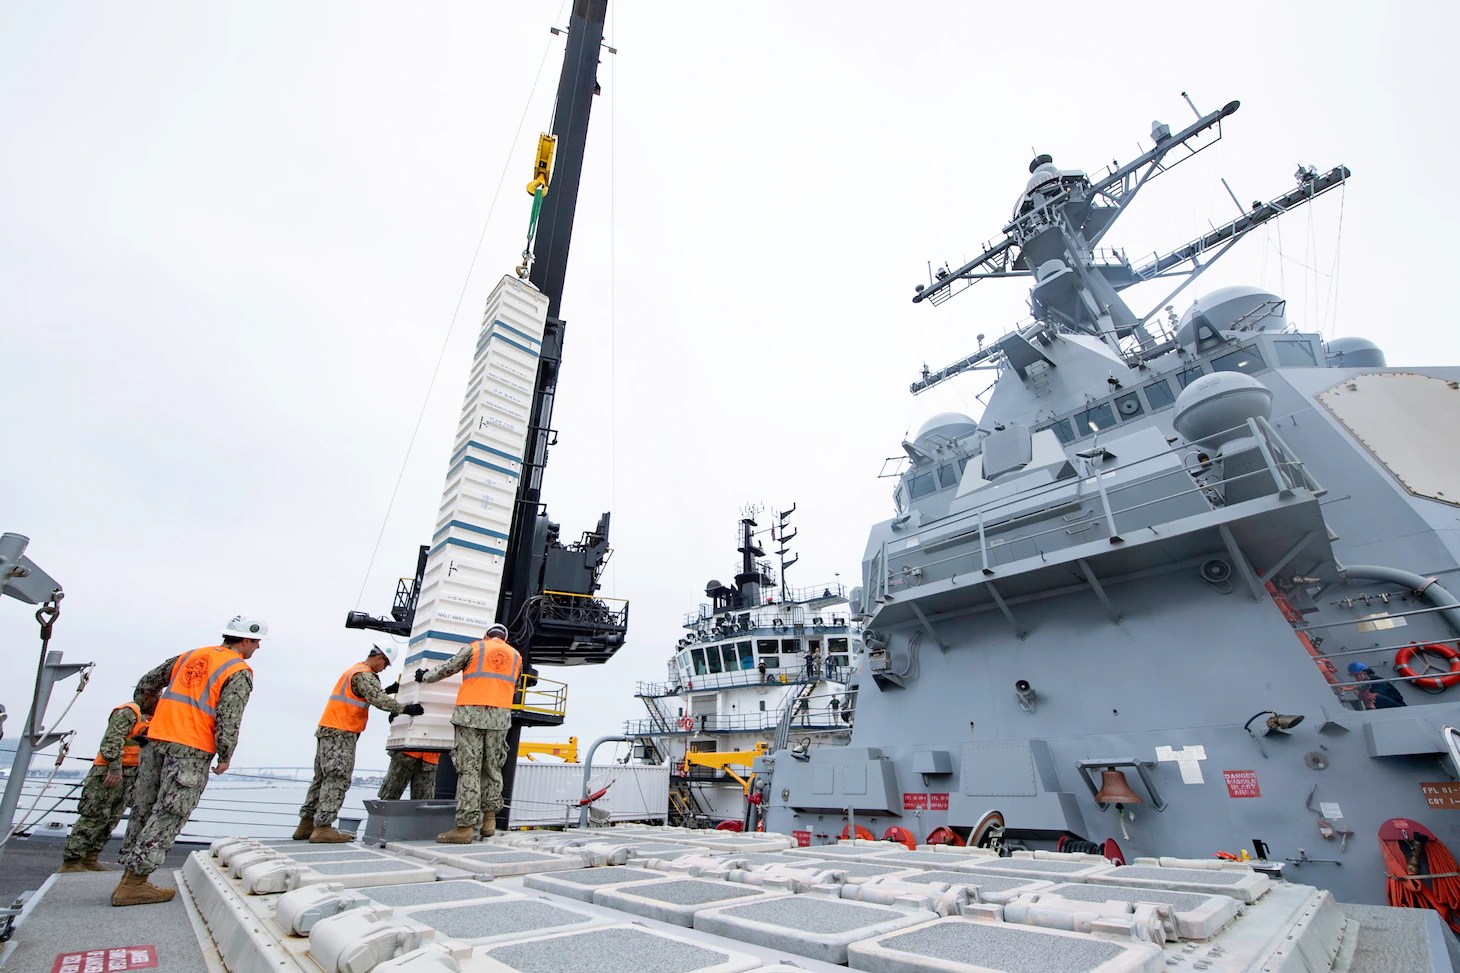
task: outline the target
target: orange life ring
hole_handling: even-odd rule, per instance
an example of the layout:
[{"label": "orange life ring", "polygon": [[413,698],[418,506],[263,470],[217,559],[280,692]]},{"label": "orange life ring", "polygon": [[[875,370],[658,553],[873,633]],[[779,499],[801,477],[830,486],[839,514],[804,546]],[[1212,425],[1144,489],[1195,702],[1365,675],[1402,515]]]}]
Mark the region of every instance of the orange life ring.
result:
[{"label": "orange life ring", "polygon": [[1449,687],[1460,683],[1460,651],[1448,645],[1440,643],[1411,644],[1399,650],[1395,657],[1394,668],[1402,676],[1415,678],[1416,674],[1410,663],[1419,653],[1433,653],[1449,661],[1449,672],[1438,676],[1409,679],[1414,685],[1439,692]]},{"label": "orange life ring", "polygon": [[686,715],[680,718],[678,722],[680,728],[687,731],[693,729],[694,721],[692,717]]}]

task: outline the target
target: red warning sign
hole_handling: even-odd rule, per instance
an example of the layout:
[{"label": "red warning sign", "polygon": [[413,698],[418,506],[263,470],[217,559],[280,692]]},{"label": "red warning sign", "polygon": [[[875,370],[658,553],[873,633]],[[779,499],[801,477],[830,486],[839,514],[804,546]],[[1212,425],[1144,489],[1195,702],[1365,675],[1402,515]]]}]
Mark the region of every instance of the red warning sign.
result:
[{"label": "red warning sign", "polygon": [[155,946],[150,945],[113,947],[57,954],[50,973],[122,973],[126,971],[156,968],[158,963]]},{"label": "red warning sign", "polygon": [[809,831],[792,831],[792,837],[796,840],[798,847],[809,847],[811,843],[811,832]]},{"label": "red warning sign", "polygon": [[929,795],[926,793],[920,793],[904,792],[902,796],[904,810],[928,809],[929,805]]},{"label": "red warning sign", "polygon": [[1223,773],[1230,798],[1257,798],[1262,797],[1256,773],[1252,770],[1224,770]]},{"label": "red warning sign", "polygon": [[929,806],[931,810],[940,810],[945,811],[949,809],[949,793],[932,793],[928,795],[930,801]]}]

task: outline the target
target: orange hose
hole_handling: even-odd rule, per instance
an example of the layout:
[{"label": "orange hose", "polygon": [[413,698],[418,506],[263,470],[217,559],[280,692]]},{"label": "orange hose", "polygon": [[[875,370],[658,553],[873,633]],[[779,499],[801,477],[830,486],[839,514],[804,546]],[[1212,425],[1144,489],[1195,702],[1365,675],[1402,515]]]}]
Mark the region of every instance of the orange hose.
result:
[{"label": "orange hose", "polygon": [[[1421,840],[1415,850],[1414,865],[1416,870],[1411,870],[1411,862],[1404,849],[1405,841],[1380,841],[1387,872],[1387,899],[1390,904],[1397,907],[1434,909],[1455,932],[1460,933],[1460,878],[1446,874],[1460,871],[1454,858],[1444,843],[1438,840]],[[1410,875],[1446,875],[1430,879],[1427,887],[1424,879]]]}]

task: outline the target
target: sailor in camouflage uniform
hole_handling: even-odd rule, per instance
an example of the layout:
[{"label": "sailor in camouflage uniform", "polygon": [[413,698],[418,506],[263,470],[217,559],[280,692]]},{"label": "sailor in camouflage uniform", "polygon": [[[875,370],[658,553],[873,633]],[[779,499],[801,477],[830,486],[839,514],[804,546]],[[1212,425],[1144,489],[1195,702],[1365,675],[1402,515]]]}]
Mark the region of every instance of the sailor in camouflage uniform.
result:
[{"label": "sailor in camouflage uniform", "polygon": [[258,649],[268,625],[259,619],[235,615],[223,628],[223,644],[196,649],[173,658],[144,675],[137,688],[138,694],[161,686],[159,701],[148,731],[148,760],[142,761],[134,796],[133,821],[120,859],[126,870],[111,898],[113,907],[166,902],[174,897],[175,889],[153,886],[148,878],[161,864],[201,798],[211,763],[213,774],[225,773],[236,748],[241,719],[252,689],[252,671],[246,662]]},{"label": "sailor in camouflage uniform", "polygon": [[501,623],[488,627],[484,638],[466,645],[452,658],[430,670],[418,669],[415,673],[416,682],[435,682],[462,671],[463,675],[452,717],[455,734],[452,758],[457,774],[457,808],[454,829],[436,836],[439,843],[459,844],[472,842],[479,824],[483,839],[495,834],[495,818],[502,808],[502,770],[507,757],[506,737],[511,726],[513,700],[522,672],[522,657],[506,640],[509,631]]},{"label": "sailor in camouflage uniform", "polygon": [[[340,832],[333,826],[351,783],[358,739],[367,725],[369,709],[372,705],[391,714],[391,718],[401,714],[416,716],[425,713],[420,703],[402,704],[381,687],[378,676],[392,661],[389,651],[376,646],[371,649],[366,659],[349,667],[339,678],[327,703],[316,732],[317,745],[313,780],[300,811],[300,822],[292,836],[294,840],[308,840],[313,843],[335,843],[351,841],[353,835]],[[389,691],[398,690],[398,682]]]},{"label": "sailor in camouflage uniform", "polygon": [[97,858],[123,816],[136,778],[148,723],[157,701],[156,695],[139,695],[132,702],[119,706],[112,711],[93,767],[83,785],[77,817],[63,851],[62,873],[105,870]]},{"label": "sailor in camouflage uniform", "polygon": [[440,755],[434,752],[418,751],[396,751],[389,754],[390,762],[378,793],[379,800],[399,800],[409,784],[411,800],[432,799],[435,795],[435,778]]}]

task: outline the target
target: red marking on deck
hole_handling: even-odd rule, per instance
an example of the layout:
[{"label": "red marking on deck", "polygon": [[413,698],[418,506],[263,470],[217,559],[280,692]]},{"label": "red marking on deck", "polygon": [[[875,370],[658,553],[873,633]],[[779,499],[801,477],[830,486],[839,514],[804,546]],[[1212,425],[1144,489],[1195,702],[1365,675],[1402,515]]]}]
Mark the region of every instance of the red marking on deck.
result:
[{"label": "red marking on deck", "polygon": [[1224,770],[1223,773],[1230,798],[1261,798],[1261,792],[1256,773],[1252,770]]},{"label": "red marking on deck", "polygon": [[127,971],[154,968],[159,966],[155,947],[151,945],[112,947],[57,954],[50,973],[123,973]]}]

